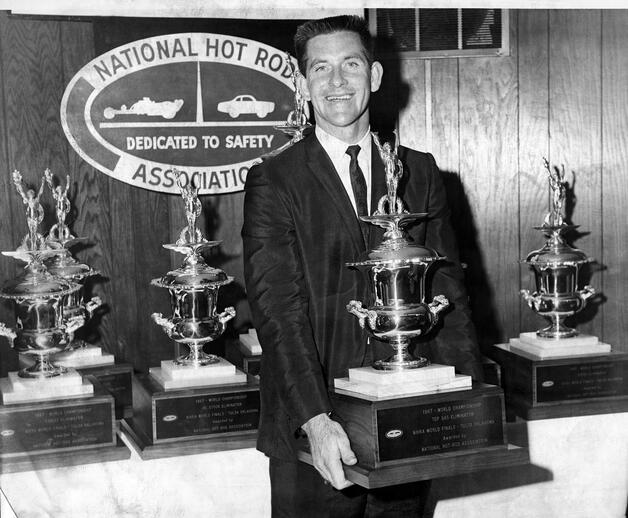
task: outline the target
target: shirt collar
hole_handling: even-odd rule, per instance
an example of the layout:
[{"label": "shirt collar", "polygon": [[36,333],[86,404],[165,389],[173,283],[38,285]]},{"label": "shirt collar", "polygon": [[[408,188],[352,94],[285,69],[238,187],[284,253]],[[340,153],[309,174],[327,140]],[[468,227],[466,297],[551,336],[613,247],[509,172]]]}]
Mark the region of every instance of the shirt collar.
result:
[{"label": "shirt collar", "polygon": [[[346,153],[349,144],[335,137],[316,125],[315,128],[315,133],[320,143],[334,163],[342,160]],[[370,136],[370,126],[356,144],[360,146],[361,150],[365,152],[364,157],[370,158],[371,139]]]}]

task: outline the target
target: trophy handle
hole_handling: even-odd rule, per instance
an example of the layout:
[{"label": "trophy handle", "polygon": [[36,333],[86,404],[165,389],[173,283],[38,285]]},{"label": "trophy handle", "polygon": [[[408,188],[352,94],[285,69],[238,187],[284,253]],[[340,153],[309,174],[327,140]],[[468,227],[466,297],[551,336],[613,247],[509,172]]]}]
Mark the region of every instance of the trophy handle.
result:
[{"label": "trophy handle", "polygon": [[175,326],[175,324],[170,320],[163,317],[161,313],[152,313],[151,317],[157,324],[161,326],[166,333],[170,336]]},{"label": "trophy handle", "polygon": [[4,336],[8,339],[9,339],[11,347],[15,346],[14,345],[14,341],[17,336],[16,332],[12,329],[8,327],[3,323],[0,323],[0,336]]},{"label": "trophy handle", "polygon": [[592,286],[588,285],[586,285],[583,289],[577,292],[579,297],[583,302],[594,295],[595,295],[596,291],[595,290]]},{"label": "trophy handle", "polygon": [[234,308],[235,307],[226,307],[223,312],[217,315],[220,323],[224,325],[225,324],[230,320],[235,317],[236,312]]},{"label": "trophy handle", "polygon": [[368,310],[362,307],[362,302],[358,301],[352,300],[347,304],[346,308],[348,312],[356,316],[359,320],[359,324],[361,328],[365,328],[365,320],[368,319],[369,325],[371,329],[375,329],[376,325],[377,313],[372,310]]},{"label": "trophy handle", "polygon": [[89,301],[84,304],[84,306],[89,315],[90,319],[93,315],[94,311],[103,305],[102,299],[98,296],[93,296]]},{"label": "trophy handle", "polygon": [[523,289],[519,292],[531,309],[538,312],[538,305],[541,297],[537,294],[531,294],[528,289]]},{"label": "trophy handle", "polygon": [[438,314],[449,306],[449,302],[447,298],[443,295],[438,295],[434,297],[432,302],[428,306],[431,313],[434,317],[434,323],[438,322]]},{"label": "trophy handle", "polygon": [[74,333],[77,330],[85,324],[85,319],[83,315],[78,315],[69,318],[65,323],[64,327],[64,331],[68,334],[68,343],[72,342]]}]

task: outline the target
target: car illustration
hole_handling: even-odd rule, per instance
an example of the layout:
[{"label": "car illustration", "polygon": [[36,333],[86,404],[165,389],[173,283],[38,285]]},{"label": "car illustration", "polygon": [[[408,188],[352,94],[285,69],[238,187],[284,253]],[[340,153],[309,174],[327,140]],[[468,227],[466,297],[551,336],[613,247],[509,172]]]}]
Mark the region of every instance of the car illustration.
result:
[{"label": "car illustration", "polygon": [[137,115],[160,116],[166,119],[172,119],[178,113],[184,102],[181,98],[173,101],[165,101],[157,102],[152,100],[148,97],[144,97],[136,102],[129,109],[124,103],[119,110],[108,106],[103,113],[105,118],[110,119],[119,114],[132,114]]},{"label": "car illustration", "polygon": [[255,99],[255,97],[249,94],[242,95],[239,95],[229,101],[225,101],[218,103],[217,108],[218,111],[224,113],[228,113],[231,118],[236,118],[243,114],[255,114],[259,118],[264,118],[275,109],[275,103],[268,101],[259,101]]}]

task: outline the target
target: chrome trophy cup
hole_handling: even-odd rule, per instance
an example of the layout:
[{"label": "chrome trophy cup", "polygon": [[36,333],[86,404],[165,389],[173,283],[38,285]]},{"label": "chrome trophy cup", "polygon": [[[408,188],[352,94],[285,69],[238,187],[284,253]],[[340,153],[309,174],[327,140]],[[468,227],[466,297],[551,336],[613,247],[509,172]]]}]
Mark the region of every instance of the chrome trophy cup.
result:
[{"label": "chrome trophy cup", "polygon": [[389,143],[381,144],[374,133],[374,140],[386,167],[387,194],[380,199],[374,215],[360,217],[365,221],[386,229],[382,243],[375,249],[367,252],[355,262],[346,265],[361,270],[366,277],[369,290],[369,298],[366,309],[361,301],[351,300],[346,310],[358,317],[360,326],[367,329],[372,336],[391,345],[395,354],[384,360],[377,360],[372,366],[379,370],[404,370],[426,366],[430,362],[425,358],[415,358],[407,351],[412,338],[424,335],[430,331],[438,321],[440,312],[450,304],[443,295],[436,295],[430,303],[426,302],[428,272],[436,262],[445,258],[433,250],[410,241],[404,229],[411,223],[426,217],[426,213],[408,213],[397,195],[398,183],[403,174],[403,167],[397,156],[397,149],[392,149]]},{"label": "chrome trophy cup", "polygon": [[81,289],[79,284],[55,276],[49,273],[44,265],[45,260],[64,252],[46,247],[43,237],[38,231],[38,227],[43,218],[43,209],[39,201],[42,189],[36,195],[34,189],[24,190],[21,173],[13,171],[13,181],[26,206],[28,233],[17,250],[1,253],[26,262],[26,267],[20,276],[5,283],[0,290],[0,297],[13,300],[15,305],[16,326],[14,330],[0,323],[0,335],[6,336],[19,353],[34,357],[34,363],[29,367],[19,371],[18,376],[29,378],[48,378],[64,373],[65,369],[50,362],[50,356],[69,348],[74,332],[84,324],[84,316],[65,313],[67,297]]},{"label": "chrome trophy cup", "polygon": [[235,316],[235,308],[227,307],[221,314],[216,311],[219,287],[233,282],[233,277],[227,275],[222,270],[209,266],[200,253],[217,245],[221,241],[207,241],[196,227],[196,221],[201,212],[201,206],[198,196],[198,188],[193,187],[191,178],[187,185],[183,185],[182,175],[177,174],[177,183],[185,203],[187,226],[182,230],[176,243],[162,245],[166,248],[184,254],[185,258],[181,267],[168,273],[162,277],[152,280],[151,285],[169,289],[173,313],[170,318],[163,317],[161,313],[152,313],[153,320],[162,327],[168,336],[178,343],[188,345],[190,354],[180,356],[173,362],[176,364],[196,367],[218,362],[220,358],[202,351],[205,344],[218,338],[224,332],[227,322]]},{"label": "chrome trophy cup", "polygon": [[562,211],[567,185],[564,179],[564,170],[552,169],[544,158],[545,167],[549,174],[549,183],[552,194],[552,207],[541,227],[535,227],[543,232],[548,239],[541,249],[531,252],[523,262],[529,265],[533,272],[536,291],[521,290],[522,297],[534,311],[550,321],[550,325],[536,332],[538,337],[557,339],[574,337],[578,335],[578,331],[565,325],[564,320],[586,307],[587,300],[595,294],[595,289],[588,285],[578,290],[579,273],[582,266],[593,261],[585,253],[567,244],[563,234],[578,227],[565,223]]}]

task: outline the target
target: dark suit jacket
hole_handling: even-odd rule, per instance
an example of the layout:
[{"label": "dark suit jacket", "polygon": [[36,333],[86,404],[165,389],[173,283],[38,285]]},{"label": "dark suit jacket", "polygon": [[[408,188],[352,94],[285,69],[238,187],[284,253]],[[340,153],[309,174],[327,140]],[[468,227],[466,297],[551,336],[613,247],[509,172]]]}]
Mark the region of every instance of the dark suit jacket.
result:
[{"label": "dark suit jacket", "polygon": [[[302,141],[249,170],[245,187],[243,236],[245,281],[254,324],[263,350],[260,375],[262,405],[257,448],[269,455],[288,460],[294,458],[297,432],[302,424],[317,414],[332,411],[328,397],[334,378],[346,376],[348,368],[369,365],[373,359],[389,356],[393,351],[389,346],[367,345],[367,335],[359,326],[357,318],[347,312],[345,306],[352,299],[366,301],[366,283],[359,271],[347,267],[345,263],[355,261],[362,252],[380,243],[383,231],[359,221],[329,157],[313,133]],[[442,316],[443,324],[434,343],[428,346],[431,361],[456,366],[458,371],[481,378],[479,356],[469,312],[443,184],[431,155],[400,148],[399,157],[404,165],[405,184],[401,195],[409,212],[429,212],[429,221],[415,226],[411,232],[414,239],[454,261],[436,270],[432,285],[432,294],[444,294],[454,308]],[[377,149],[372,145],[372,211],[385,191],[385,171]]]}]

